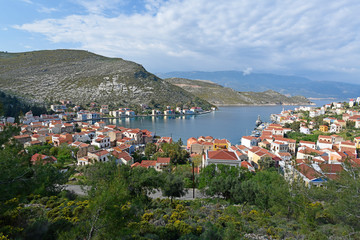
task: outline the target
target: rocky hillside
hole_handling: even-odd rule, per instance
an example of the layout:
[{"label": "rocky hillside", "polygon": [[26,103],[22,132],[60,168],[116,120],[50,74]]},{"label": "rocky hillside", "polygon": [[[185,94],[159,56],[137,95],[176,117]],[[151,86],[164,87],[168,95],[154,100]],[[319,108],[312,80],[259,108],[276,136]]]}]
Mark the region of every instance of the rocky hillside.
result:
[{"label": "rocky hillside", "polygon": [[169,83],[146,71],[141,65],[118,58],[109,58],[97,55],[86,51],[72,50],[48,50],[44,51],[39,51],[19,53],[10,53],[0,52],[0,89],[15,95],[34,102],[52,102],[63,99],[67,99],[79,104],[84,104],[94,101],[104,104],[125,105],[145,103],[146,104],[172,105],[179,104],[190,104],[195,102],[200,105],[210,107],[209,103],[180,88]]},{"label": "rocky hillside", "polygon": [[359,95],[360,89],[360,84],[352,84],[339,81],[340,82],[326,81],[314,81],[304,77],[280,75],[264,73],[257,73],[245,74],[241,71],[223,71],[207,72],[194,71],[190,72],[178,72],[160,73],[156,75],[162,78],[182,78],[198,80],[209,80],[226,87],[230,87],[235,90],[240,91],[260,91],[273,90],[281,93],[282,94],[299,95],[316,98],[338,98],[342,100],[346,98],[353,98]]},{"label": "rocky hillside", "polygon": [[197,96],[215,105],[229,105],[252,104],[282,104],[287,105],[306,104],[310,104],[310,101],[304,97],[300,96],[288,97],[277,92],[269,90],[262,92],[239,92],[234,90],[230,88],[224,87],[210,81],[196,80],[192,80],[181,78],[169,78],[165,80],[173,84],[182,88],[187,91],[192,93]]}]

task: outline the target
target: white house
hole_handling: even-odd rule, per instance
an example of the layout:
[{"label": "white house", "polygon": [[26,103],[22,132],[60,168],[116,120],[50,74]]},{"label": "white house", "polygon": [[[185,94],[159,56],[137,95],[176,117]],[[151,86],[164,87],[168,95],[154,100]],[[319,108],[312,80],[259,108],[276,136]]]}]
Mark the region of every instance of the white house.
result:
[{"label": "white house", "polygon": [[248,136],[243,136],[241,139],[241,144],[247,147],[248,148],[252,148],[253,146],[257,146],[258,144],[258,139],[256,137]]},{"label": "white house", "polygon": [[300,128],[300,133],[307,134],[311,134],[310,129],[308,127],[302,126]]},{"label": "white house", "polygon": [[91,144],[98,147],[98,148],[103,149],[101,148],[106,148],[110,147],[110,138],[108,136],[101,135],[97,136],[97,137],[93,139]]},{"label": "white house", "polygon": [[223,164],[233,166],[239,166],[241,165],[241,161],[234,152],[233,152],[226,150],[220,150],[216,151],[206,151],[202,159],[202,167],[205,167],[211,164]]}]

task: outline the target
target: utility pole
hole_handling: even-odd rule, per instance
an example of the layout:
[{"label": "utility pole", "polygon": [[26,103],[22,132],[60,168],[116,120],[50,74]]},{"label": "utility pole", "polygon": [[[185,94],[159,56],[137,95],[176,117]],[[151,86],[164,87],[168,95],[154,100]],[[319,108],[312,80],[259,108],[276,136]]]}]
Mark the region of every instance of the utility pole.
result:
[{"label": "utility pole", "polygon": [[192,161],[192,168],[193,172],[192,170],[193,176],[193,197],[195,200],[195,182],[194,167],[194,161]]}]

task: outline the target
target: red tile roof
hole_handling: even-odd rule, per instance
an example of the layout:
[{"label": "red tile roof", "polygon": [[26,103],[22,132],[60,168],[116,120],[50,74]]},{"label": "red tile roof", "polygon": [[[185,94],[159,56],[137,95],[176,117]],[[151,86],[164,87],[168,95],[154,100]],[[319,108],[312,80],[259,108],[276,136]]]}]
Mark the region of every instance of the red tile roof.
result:
[{"label": "red tile roof", "polygon": [[208,153],[208,157],[209,159],[224,160],[239,160],[234,152],[230,152],[226,150],[220,150],[218,151],[209,151]]},{"label": "red tile roof", "polygon": [[310,180],[313,180],[318,178],[321,177],[321,174],[314,169],[303,163],[301,163],[296,167],[298,171],[302,174],[307,178]]},{"label": "red tile roof", "polygon": [[170,158],[164,158],[158,157],[157,159],[157,163],[164,164],[170,164]]},{"label": "red tile roof", "polygon": [[338,173],[343,171],[344,170],[341,164],[319,164],[320,169],[325,173]]},{"label": "red tile roof", "polygon": [[158,161],[148,160],[143,160],[140,165],[140,166],[148,168],[149,167],[155,166],[154,167],[156,166],[156,162]]}]

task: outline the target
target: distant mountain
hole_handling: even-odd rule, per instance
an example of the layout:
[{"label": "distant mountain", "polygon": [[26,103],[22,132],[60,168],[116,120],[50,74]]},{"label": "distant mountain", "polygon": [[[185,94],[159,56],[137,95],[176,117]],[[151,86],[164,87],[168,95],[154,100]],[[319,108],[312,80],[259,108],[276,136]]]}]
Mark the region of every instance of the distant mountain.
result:
[{"label": "distant mountain", "polygon": [[181,78],[169,78],[164,80],[169,82],[184,89],[201,98],[215,105],[228,105],[251,104],[283,104],[287,105],[304,104],[310,104],[310,101],[304,97],[301,96],[289,97],[286,96],[271,90],[269,90],[262,92],[239,92],[234,90],[230,88],[224,87],[210,81],[198,80],[192,80]]},{"label": "distant mountain", "polygon": [[171,84],[148,72],[139,64],[118,58],[108,58],[85,51],[73,50],[46,50],[44,51],[39,51],[19,53],[12,53],[0,52],[0,89],[6,92],[32,102],[52,102],[64,99],[70,100],[74,103],[81,104],[85,104],[94,101],[103,104],[112,104],[115,106],[123,105],[128,106],[132,104],[168,105],[185,104],[195,104],[209,107],[211,105],[207,102],[178,87]]},{"label": "distant mountain", "polygon": [[210,80],[223,86],[232,88],[238,91],[252,91],[259,92],[269,90],[273,90],[286,95],[288,94],[293,96],[300,95],[307,97],[311,97],[324,98],[328,97],[339,98],[346,98],[355,97],[360,95],[360,85],[347,83],[326,81],[313,81],[306,78],[294,76],[288,76],[269,74],[252,73],[247,75],[239,71],[226,71],[206,72],[197,71],[193,72],[173,72],[156,74],[162,78],[170,78],[174,77],[179,78],[184,78],[196,80]]}]

